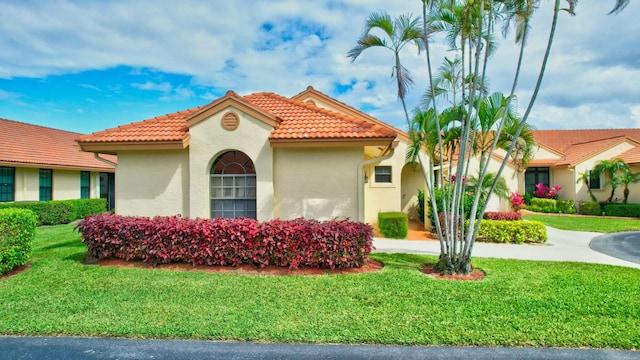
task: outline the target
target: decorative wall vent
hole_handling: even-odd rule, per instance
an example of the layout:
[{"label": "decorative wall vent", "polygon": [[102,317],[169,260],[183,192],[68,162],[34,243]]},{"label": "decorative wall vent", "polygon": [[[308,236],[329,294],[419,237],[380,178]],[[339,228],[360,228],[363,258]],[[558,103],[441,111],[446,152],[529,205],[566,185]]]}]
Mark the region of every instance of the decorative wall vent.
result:
[{"label": "decorative wall vent", "polygon": [[227,130],[232,131],[238,128],[239,124],[239,117],[236,113],[232,112],[227,112],[222,118],[221,122],[223,127]]},{"label": "decorative wall vent", "polygon": [[310,99],[309,99],[304,102],[312,105],[317,106],[315,102],[316,101],[314,101]]}]

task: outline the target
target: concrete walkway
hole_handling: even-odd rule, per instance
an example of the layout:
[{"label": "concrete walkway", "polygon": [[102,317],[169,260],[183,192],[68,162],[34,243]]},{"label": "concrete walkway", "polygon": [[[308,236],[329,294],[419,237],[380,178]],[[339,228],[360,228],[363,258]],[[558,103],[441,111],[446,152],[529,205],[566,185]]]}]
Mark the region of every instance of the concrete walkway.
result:
[{"label": "concrete walkway", "polygon": [[[475,242],[472,256],[477,257],[499,258],[529,260],[556,261],[571,261],[615,265],[636,268],[640,268],[640,264],[609,256],[589,248],[590,241],[602,233],[570,231],[547,227],[548,240],[546,244],[533,245],[525,244],[500,244]],[[440,255],[439,241],[400,240],[379,238],[374,238],[375,252],[390,252]]]}]

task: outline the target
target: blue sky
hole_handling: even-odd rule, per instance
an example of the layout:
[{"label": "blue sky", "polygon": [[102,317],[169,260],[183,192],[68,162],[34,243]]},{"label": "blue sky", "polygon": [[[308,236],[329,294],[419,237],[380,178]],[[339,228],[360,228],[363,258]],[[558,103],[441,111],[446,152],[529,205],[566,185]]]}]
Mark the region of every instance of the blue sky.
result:
[{"label": "blue sky", "polygon": [[[205,104],[231,90],[244,94],[266,90],[290,97],[311,86],[396,126],[403,127],[404,121],[391,74],[391,53],[380,51],[365,52],[354,64],[345,56],[360,34],[364,20],[371,12],[385,10],[392,14],[421,13],[421,2],[416,0],[387,0],[249,1],[123,1],[22,1],[0,0],[0,113],[0,117],[78,132],[87,133]],[[540,129],[605,128],[639,127],[640,123],[640,47],[637,40],[640,24],[634,17],[640,12],[640,5],[635,1],[620,15],[606,16],[614,1],[580,1],[576,18],[562,14],[548,72],[529,123]],[[534,21],[534,35],[530,37],[524,72],[518,93],[522,112],[530,94],[547,35],[551,1],[541,0],[541,8]],[[502,41],[489,73],[492,91],[508,91],[516,49],[510,39]],[[401,55],[416,79],[416,85],[408,97],[409,107],[417,106],[425,85],[426,73],[424,58],[411,48]],[[435,44],[433,61],[437,64],[448,53],[445,44]]]}]

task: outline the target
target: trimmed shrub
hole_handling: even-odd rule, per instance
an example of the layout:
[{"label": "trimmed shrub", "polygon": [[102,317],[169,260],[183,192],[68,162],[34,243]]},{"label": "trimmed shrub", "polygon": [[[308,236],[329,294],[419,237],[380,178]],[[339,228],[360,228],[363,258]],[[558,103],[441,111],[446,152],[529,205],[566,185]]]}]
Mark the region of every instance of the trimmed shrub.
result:
[{"label": "trimmed shrub", "polygon": [[400,239],[405,239],[408,234],[408,217],[406,213],[400,212],[382,212],[378,214],[378,224],[380,232],[387,238]]},{"label": "trimmed shrub", "polygon": [[561,213],[568,214],[574,214],[576,213],[576,209],[575,202],[572,200],[556,200],[556,210]]},{"label": "trimmed shrub", "polygon": [[184,262],[194,265],[229,265],[252,264],[262,267],[270,265],[293,268],[304,267],[331,268],[346,268],[362,266],[372,247],[373,230],[370,225],[346,220],[336,221],[321,221],[300,219],[290,220],[275,220],[261,223],[255,220],[243,218],[233,219],[190,219],[177,216],[147,218],[122,216],[105,213],[88,217],[75,227],[82,235],[82,240],[87,246],[90,255],[99,259],[116,258],[131,261],[144,261],[155,265],[174,262]]},{"label": "trimmed shrub", "polygon": [[[535,206],[541,208],[541,209],[550,208],[555,209],[557,201],[555,199],[545,198],[532,198],[531,201],[531,206]],[[555,212],[553,211],[544,211],[547,212]]]},{"label": "trimmed shrub", "polygon": [[601,215],[602,213],[600,203],[596,202],[582,202],[580,206],[580,214],[585,215]]},{"label": "trimmed shrub", "polygon": [[42,202],[26,202],[4,203],[0,204],[0,209],[5,208],[18,208],[31,210],[36,216],[38,220],[38,226],[43,225],[55,225],[68,223],[78,219],[82,219],[88,216],[106,211],[106,199],[77,199],[75,200],[57,200]]},{"label": "trimmed shrub", "polygon": [[[464,216],[465,220],[470,218],[471,210],[474,198],[474,194],[464,193],[464,208],[465,212]],[[443,209],[443,193],[442,189],[435,189],[434,194],[436,201],[438,214],[442,213]],[[431,206],[431,203],[429,203],[429,212],[428,216],[430,221],[433,226],[433,231],[435,231],[435,214]],[[476,216],[478,216],[484,206],[484,202],[480,198],[477,211]],[[452,191],[446,191],[451,198],[452,196]]]},{"label": "trimmed shrub", "polygon": [[35,214],[32,211],[23,209],[0,209],[0,275],[5,273],[13,269],[18,266],[26,265],[28,259],[31,253],[33,240],[35,236],[37,221]]},{"label": "trimmed shrub", "polygon": [[524,196],[524,201],[526,206],[527,206],[531,205],[531,201],[533,197],[533,194],[531,193],[525,193]]},{"label": "trimmed shrub", "polygon": [[538,206],[528,205],[530,206],[526,206],[526,209],[533,212],[544,212],[541,210],[543,209]]},{"label": "trimmed shrub", "polygon": [[604,206],[603,210],[606,216],[631,217],[640,217],[640,204],[608,204]]},{"label": "trimmed shrub", "polygon": [[498,220],[513,221],[522,220],[521,214],[520,214],[516,212],[485,212],[483,216],[483,219],[490,220]]},{"label": "trimmed shrub", "polygon": [[520,244],[525,242],[542,243],[546,242],[548,238],[544,223],[535,221],[518,221],[496,220],[483,220],[478,231],[477,241],[484,242],[509,243],[516,243]]}]

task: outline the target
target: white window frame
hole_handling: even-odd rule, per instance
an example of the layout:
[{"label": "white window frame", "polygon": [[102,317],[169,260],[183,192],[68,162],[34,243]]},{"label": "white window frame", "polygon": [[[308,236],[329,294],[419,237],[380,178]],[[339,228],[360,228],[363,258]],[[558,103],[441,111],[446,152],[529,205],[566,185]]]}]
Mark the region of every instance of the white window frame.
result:
[{"label": "white window frame", "polygon": [[[371,187],[395,187],[394,180],[394,170],[392,165],[376,165],[373,169],[369,182]],[[388,168],[390,172],[388,175],[390,181],[383,181],[379,182],[376,175],[378,170],[383,168]],[[387,174],[382,174],[385,175]]]}]

